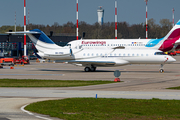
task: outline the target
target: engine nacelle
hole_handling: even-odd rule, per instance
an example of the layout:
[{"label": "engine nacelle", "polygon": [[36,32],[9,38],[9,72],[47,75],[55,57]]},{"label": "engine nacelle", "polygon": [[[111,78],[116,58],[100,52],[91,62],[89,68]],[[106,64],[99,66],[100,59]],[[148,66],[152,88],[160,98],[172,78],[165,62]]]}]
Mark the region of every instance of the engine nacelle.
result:
[{"label": "engine nacelle", "polygon": [[44,52],[44,58],[46,58],[56,60],[70,60],[74,59],[74,58],[73,54],[72,49],[58,49],[56,50],[48,51]]},{"label": "engine nacelle", "polygon": [[125,65],[129,64],[129,62],[125,60],[118,60],[114,61],[116,62],[115,66],[118,66]]}]

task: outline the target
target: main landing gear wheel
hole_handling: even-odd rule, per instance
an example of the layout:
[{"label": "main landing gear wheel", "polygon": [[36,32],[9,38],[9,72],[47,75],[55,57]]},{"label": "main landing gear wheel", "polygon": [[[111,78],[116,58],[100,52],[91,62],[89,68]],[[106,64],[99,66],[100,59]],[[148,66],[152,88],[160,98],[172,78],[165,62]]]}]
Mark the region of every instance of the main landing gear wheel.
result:
[{"label": "main landing gear wheel", "polygon": [[91,71],[94,72],[96,71],[96,67],[91,67]]},{"label": "main landing gear wheel", "polygon": [[164,70],[162,69],[159,70],[160,73],[164,73]]},{"label": "main landing gear wheel", "polygon": [[90,72],[91,71],[90,67],[85,67],[84,70],[86,72]]}]

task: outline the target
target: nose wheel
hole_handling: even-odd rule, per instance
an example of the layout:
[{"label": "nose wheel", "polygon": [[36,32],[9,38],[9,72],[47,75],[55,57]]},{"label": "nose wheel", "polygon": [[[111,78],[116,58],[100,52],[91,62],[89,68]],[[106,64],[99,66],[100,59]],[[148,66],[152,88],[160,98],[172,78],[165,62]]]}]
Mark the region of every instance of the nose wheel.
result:
[{"label": "nose wheel", "polygon": [[164,71],[165,70],[161,69],[160,68],[159,73],[164,73]]},{"label": "nose wheel", "polygon": [[165,65],[161,64],[160,68],[159,73],[164,73],[164,71],[163,66]]}]

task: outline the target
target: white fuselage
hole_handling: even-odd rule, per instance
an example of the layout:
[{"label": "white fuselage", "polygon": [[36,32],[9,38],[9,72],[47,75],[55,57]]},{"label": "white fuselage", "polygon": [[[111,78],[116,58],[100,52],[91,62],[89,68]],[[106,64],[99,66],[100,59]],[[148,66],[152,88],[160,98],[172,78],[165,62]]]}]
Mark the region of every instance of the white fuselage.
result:
[{"label": "white fuselage", "polygon": [[[155,49],[159,49],[160,45],[161,47],[160,40],[159,42],[151,43],[149,44],[148,42],[152,40],[150,39],[116,39],[118,40],[112,39],[83,39],[79,40],[75,40],[68,43],[67,45],[71,46],[71,48],[76,48],[93,49],[111,49],[116,48],[118,47],[122,49],[122,48],[131,49],[147,49],[151,48]],[[157,39],[153,39],[154,41]]]},{"label": "white fuselage", "polygon": [[[72,49],[72,54],[62,54],[64,50],[65,49],[58,49],[60,50],[51,51],[51,54],[50,52],[45,54],[42,57],[50,59],[57,60],[64,62],[72,62],[73,59],[73,63],[82,63],[82,66],[86,66],[87,64],[91,64],[91,62],[97,66],[102,66],[101,64],[97,64],[102,62],[103,63],[107,62],[107,64],[103,64],[103,66],[119,66],[129,64],[161,64],[170,63],[176,61],[172,57],[168,55],[164,55],[163,52],[162,52],[158,50],[151,50],[143,49],[145,50],[131,49],[127,50],[123,49],[83,49]],[[109,64],[112,62],[114,64]],[[94,62],[94,63],[92,62],[93,60]],[[59,53],[61,54],[56,54]],[[161,55],[158,54],[160,53]]]}]

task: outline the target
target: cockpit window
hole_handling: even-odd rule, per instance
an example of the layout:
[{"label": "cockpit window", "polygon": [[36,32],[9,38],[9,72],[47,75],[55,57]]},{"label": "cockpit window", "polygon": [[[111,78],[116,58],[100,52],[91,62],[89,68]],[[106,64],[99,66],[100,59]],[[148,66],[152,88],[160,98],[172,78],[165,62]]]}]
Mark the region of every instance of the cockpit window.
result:
[{"label": "cockpit window", "polygon": [[71,46],[71,44],[66,44],[66,46]]},{"label": "cockpit window", "polygon": [[163,52],[155,52],[154,56],[155,55],[167,55]]}]

